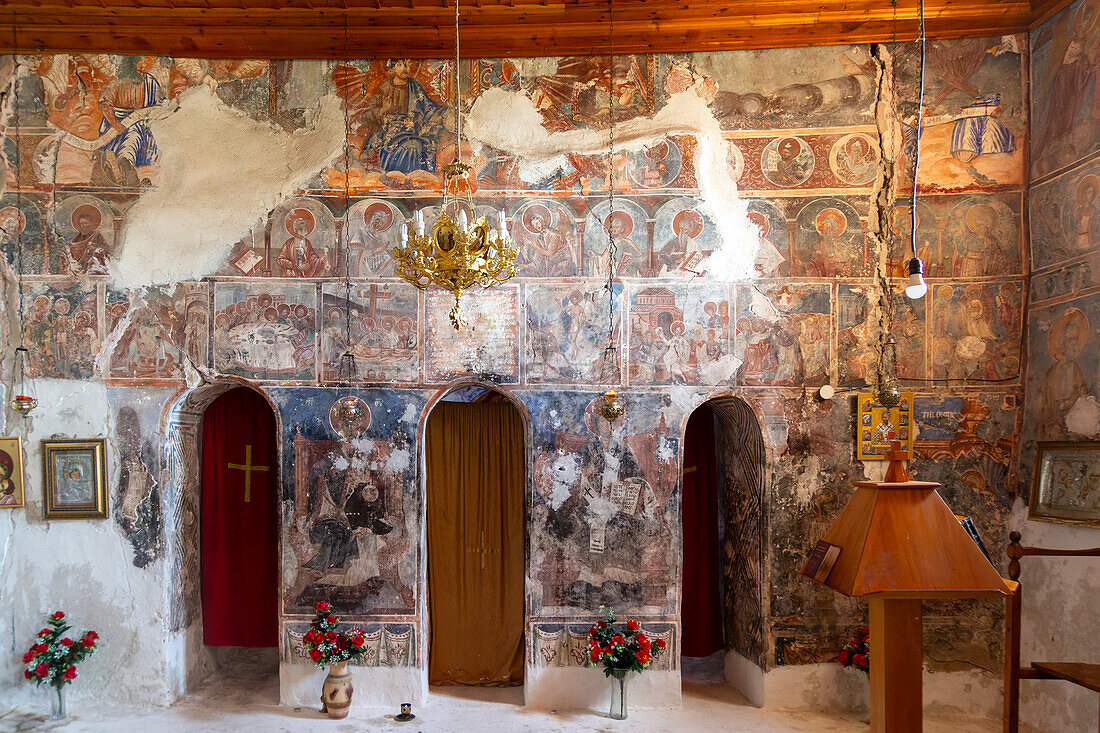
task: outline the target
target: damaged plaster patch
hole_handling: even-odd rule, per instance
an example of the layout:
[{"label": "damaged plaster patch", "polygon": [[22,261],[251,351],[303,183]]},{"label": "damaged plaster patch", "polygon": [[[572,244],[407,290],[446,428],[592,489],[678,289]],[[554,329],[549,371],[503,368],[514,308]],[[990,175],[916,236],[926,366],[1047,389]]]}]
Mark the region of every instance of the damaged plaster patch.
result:
[{"label": "damaged plaster patch", "polygon": [[234,243],[247,234],[267,212],[306,184],[321,168],[341,153],[344,143],[344,115],[336,95],[323,97],[312,125],[291,134],[265,122],[257,122],[225,105],[205,87],[197,87],[180,96],[179,110],[165,118],[149,122],[160,152],[158,179],[164,184],[143,194],[126,216],[119,255],[110,263],[115,286],[132,287],[197,279],[216,271]]},{"label": "damaged plaster patch", "polygon": [[1065,419],[1065,424],[1068,431],[1079,436],[1091,437],[1100,435],[1100,402],[1093,395],[1084,395],[1078,399],[1067,413]]},{"label": "damaged plaster patch", "polygon": [[[740,280],[755,276],[754,266],[760,243],[760,229],[747,218],[747,204],[738,197],[736,184],[727,161],[727,144],[722,137],[720,125],[702,97],[693,88],[672,95],[665,106],[652,117],[631,120],[615,125],[614,134],[616,151],[635,151],[675,134],[693,135],[697,140],[697,173],[702,198],[718,228],[721,242],[706,261],[708,275],[719,280]],[[605,155],[608,147],[608,134],[602,130],[584,129],[550,133],[543,126],[543,119],[530,98],[523,94],[493,87],[483,92],[474,103],[467,117],[465,128],[470,139],[515,156],[519,162],[520,176],[526,180],[543,180],[568,164],[567,153],[583,155]]]}]

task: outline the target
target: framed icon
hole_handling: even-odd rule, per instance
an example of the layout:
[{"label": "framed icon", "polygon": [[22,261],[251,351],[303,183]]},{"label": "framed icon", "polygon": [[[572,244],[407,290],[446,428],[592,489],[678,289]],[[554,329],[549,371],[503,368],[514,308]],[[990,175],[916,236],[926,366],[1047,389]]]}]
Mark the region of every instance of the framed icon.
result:
[{"label": "framed icon", "polygon": [[2,437],[0,441],[0,508],[16,508],[25,506],[24,481],[22,463],[22,452],[21,439],[17,437]]},{"label": "framed icon", "polygon": [[42,441],[45,482],[45,494],[44,515],[45,519],[107,519],[108,507],[106,485],[106,461],[105,438],[84,440],[46,440]]}]

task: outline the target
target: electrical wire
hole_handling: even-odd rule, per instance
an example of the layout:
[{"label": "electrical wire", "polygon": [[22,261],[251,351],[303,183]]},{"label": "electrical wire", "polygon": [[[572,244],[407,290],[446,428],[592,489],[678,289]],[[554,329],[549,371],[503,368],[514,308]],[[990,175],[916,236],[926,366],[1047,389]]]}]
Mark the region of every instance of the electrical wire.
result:
[{"label": "electrical wire", "polygon": [[608,237],[608,277],[604,288],[607,295],[607,345],[605,349],[605,361],[614,355],[613,339],[614,331],[614,281],[617,247],[612,229],[615,211],[614,156],[615,92],[614,86],[615,74],[614,64],[615,58],[613,0],[608,0],[609,38],[609,52],[608,56],[609,70],[608,84],[609,88],[609,145],[607,157],[607,181],[609,193],[609,211],[606,229]]},{"label": "electrical wire", "polygon": [[920,64],[919,71],[919,87],[917,119],[915,131],[914,158],[910,213],[911,223],[911,246],[913,257],[917,259],[917,212],[918,180],[920,157],[920,145],[923,123],[923,109],[925,93],[926,51],[925,16],[925,0],[920,0],[919,31]]}]

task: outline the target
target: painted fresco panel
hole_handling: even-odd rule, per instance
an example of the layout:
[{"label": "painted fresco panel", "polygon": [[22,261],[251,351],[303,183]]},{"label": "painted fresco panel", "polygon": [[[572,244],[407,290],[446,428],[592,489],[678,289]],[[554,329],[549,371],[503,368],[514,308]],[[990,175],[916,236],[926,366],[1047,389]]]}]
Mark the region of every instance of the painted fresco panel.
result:
[{"label": "painted fresco panel", "polygon": [[[1100,380],[1100,298],[1093,294],[1054,305],[1036,307],[1029,314],[1028,424],[1037,440],[1080,440],[1100,434],[1100,426],[1095,424],[1100,405],[1097,401],[1097,385]],[[1071,413],[1079,419],[1070,419]]]},{"label": "painted fresco panel", "polygon": [[933,378],[1000,380],[1017,377],[1020,372],[1020,360],[1023,297],[1022,286],[1017,280],[963,285],[937,285],[928,290],[932,298],[931,353]]},{"label": "painted fresco panel", "polygon": [[93,376],[95,359],[102,344],[99,315],[100,289],[95,283],[84,280],[52,280],[48,282],[23,280],[23,305],[25,316],[25,342],[28,349],[28,375],[36,377],[83,379]]},{"label": "painted fresco panel", "polygon": [[785,276],[789,273],[790,243],[786,215],[780,203],[753,198],[748,201],[748,219],[760,229],[759,247],[754,268],[758,277],[774,277]]},{"label": "painted fresco panel", "polygon": [[695,277],[705,273],[707,260],[713,250],[721,244],[721,237],[713,220],[708,214],[706,205],[700,200],[685,198],[676,198],[663,203],[654,213],[653,248],[653,263],[658,269],[654,274],[683,277]]},{"label": "painted fresco panel", "polygon": [[284,496],[291,497],[287,526],[290,559],[283,569],[285,613],[311,615],[317,601],[328,600],[342,617],[413,614],[416,608],[417,548],[420,524],[418,467],[412,448],[418,414],[413,404],[424,406],[419,393],[387,390],[358,390],[353,392],[370,407],[370,421],[364,435],[351,441],[336,434],[327,417],[333,402],[348,391],[303,388],[271,391],[284,419]]},{"label": "painted fresco panel", "polygon": [[652,276],[660,270],[647,225],[648,214],[641,206],[629,199],[616,197],[612,213],[610,201],[603,201],[592,206],[586,213],[584,231],[585,273],[590,277],[606,277],[608,268],[607,255],[609,232],[614,235],[618,255],[615,267],[616,274],[621,277]]},{"label": "painted fresco panel", "polygon": [[530,277],[551,277],[574,276],[582,273],[583,263],[583,254],[573,215],[568,207],[556,200],[539,198],[528,201],[512,213],[511,235],[518,252],[519,274]]},{"label": "painted fresco panel", "polygon": [[[928,43],[925,104],[921,144],[919,187],[925,191],[962,189],[979,190],[1002,186],[1022,186],[1025,173],[1025,153],[1028,143],[1027,114],[1023,81],[1027,38],[1018,36],[933,40]],[[914,43],[900,43],[895,46],[895,87],[901,103],[915,111],[915,103],[903,100],[916,100],[919,95],[919,55]],[[911,164],[912,148],[906,147],[906,156]],[[907,136],[911,137],[912,129],[906,128]]]},{"label": "painted fresco panel", "polygon": [[841,387],[860,387],[877,384],[877,371],[879,364],[877,332],[878,325],[869,320],[869,300],[878,297],[876,287],[870,282],[862,284],[838,284],[837,309],[837,354],[839,383]]},{"label": "painted fresco panel", "polygon": [[[404,211],[391,202],[379,199],[365,199],[353,204],[347,214],[348,231],[345,237],[349,251],[348,260],[351,276],[363,278],[393,277],[395,261],[391,251],[400,244],[401,230],[407,218]],[[342,272],[342,263],[336,263],[336,272]]]},{"label": "painted fresco panel", "polygon": [[1077,0],[1032,33],[1031,61],[1033,145],[1031,152],[1032,178],[1039,178],[1100,149],[1100,95],[1096,94],[1097,73],[1100,61],[1096,48],[1100,37],[1100,6],[1096,0]]},{"label": "painted fresco panel", "polygon": [[1033,266],[1036,270],[1046,269],[1065,261],[1094,254],[1100,247],[1100,161],[1092,161],[1033,187],[1030,196],[1031,247]]},{"label": "painted fresco panel", "polygon": [[334,217],[326,205],[318,199],[308,198],[296,198],[285,201],[275,208],[269,220],[269,233],[273,263],[272,274],[278,277],[295,278],[319,278],[343,272],[343,263],[337,263],[335,224]]},{"label": "painted fresco panel", "polygon": [[735,353],[742,363],[738,375],[739,382],[748,385],[820,385],[829,380],[831,326],[830,285],[764,282],[756,285],[738,285],[736,290],[737,310]]},{"label": "painted fresco panel", "polygon": [[630,385],[685,384],[718,384],[730,379],[739,363],[732,353],[729,336],[731,306],[727,287],[723,285],[681,285],[662,287],[635,286],[630,289],[628,375]]},{"label": "painted fresco panel", "polygon": [[183,363],[188,362],[195,367],[209,366],[209,284],[192,282],[179,284],[175,287],[150,288],[140,294],[134,294],[135,302],[130,301],[131,294],[108,290],[106,311],[109,341],[111,348],[105,376],[115,380],[153,380],[182,381],[184,376]]},{"label": "painted fresco panel", "polygon": [[526,393],[523,398],[530,411],[536,460],[531,472],[536,494],[530,497],[530,525],[546,529],[531,533],[531,569],[537,587],[532,602],[533,612],[544,617],[588,613],[602,604],[614,607],[618,613],[672,613],[677,598],[673,582],[675,543],[679,530],[674,495],[679,477],[674,465],[679,443],[675,428],[685,416],[664,395],[634,394],[625,425],[612,431],[594,412],[596,393],[550,391]]},{"label": "painted fresco panel", "polygon": [[928,297],[914,300],[907,297],[903,291],[895,291],[892,296],[892,311],[890,331],[896,341],[895,354],[896,375],[899,380],[925,380],[927,373],[927,348],[928,330],[927,321]]},{"label": "painted fresco panel", "polygon": [[[924,273],[927,278],[975,279],[1022,274],[1022,231],[1020,221],[1021,193],[1001,193],[960,196],[920,196],[917,206],[917,252],[925,266]],[[912,256],[910,207],[908,203],[898,203],[891,212],[891,274],[899,277],[908,276],[907,263]]]},{"label": "painted fresco panel", "polygon": [[852,202],[835,198],[823,198],[810,201],[797,212],[791,270],[792,274],[805,277],[866,277],[871,275],[871,264],[869,260],[870,242],[865,238],[860,217]]},{"label": "painted fresco panel", "polygon": [[[321,371],[323,380],[383,381],[415,382],[419,379],[420,351],[418,320],[418,291],[414,286],[402,283],[369,284],[352,282],[349,304],[344,284],[330,281],[322,285]],[[342,357],[350,349],[354,357],[355,373],[347,374],[341,373]],[[347,343],[349,306],[351,343]]]},{"label": "painted fresco panel", "polygon": [[447,316],[454,304],[453,295],[437,289],[429,290],[426,295],[425,316],[426,321],[425,342],[425,356],[428,382],[443,382],[462,375],[473,375],[487,378],[494,381],[515,382],[519,380],[519,354],[518,289],[513,286],[501,286],[486,290],[469,290],[462,296],[461,307],[468,324],[460,330],[454,330]]},{"label": "painted fresco panel", "polygon": [[254,379],[273,380],[312,380],[315,376],[317,314],[317,293],[315,283],[253,282],[219,282],[215,284],[215,309],[213,342],[214,364],[218,371]]},{"label": "painted fresco panel", "polygon": [[12,192],[0,197],[0,248],[11,267],[22,274],[48,274],[59,271],[56,253],[51,264],[48,241],[43,234],[43,224],[48,201],[40,200],[21,192],[17,195]]},{"label": "painted fresco panel", "polygon": [[[601,383],[618,384],[621,378],[618,351],[611,358],[605,353],[608,343],[608,307],[606,291],[581,284],[570,285],[528,284],[525,290],[527,321],[525,360],[527,381],[533,383]],[[613,286],[612,345],[617,349],[621,342],[621,318],[623,286],[617,283]]]}]

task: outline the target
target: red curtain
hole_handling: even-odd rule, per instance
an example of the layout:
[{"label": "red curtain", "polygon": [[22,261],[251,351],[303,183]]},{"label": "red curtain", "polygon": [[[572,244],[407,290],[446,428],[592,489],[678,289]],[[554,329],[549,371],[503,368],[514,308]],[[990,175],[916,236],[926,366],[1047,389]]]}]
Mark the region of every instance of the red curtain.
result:
[{"label": "red curtain", "polygon": [[274,413],[262,396],[248,388],[236,388],[217,398],[204,413],[202,431],[201,558],[204,644],[213,646],[275,647],[278,640],[278,604],[277,457]]},{"label": "red curtain", "polygon": [[704,404],[690,416],[685,437],[682,506],[683,527],[682,634],[682,656],[704,657],[724,648],[720,578],[719,514],[717,461],[713,412]]}]

